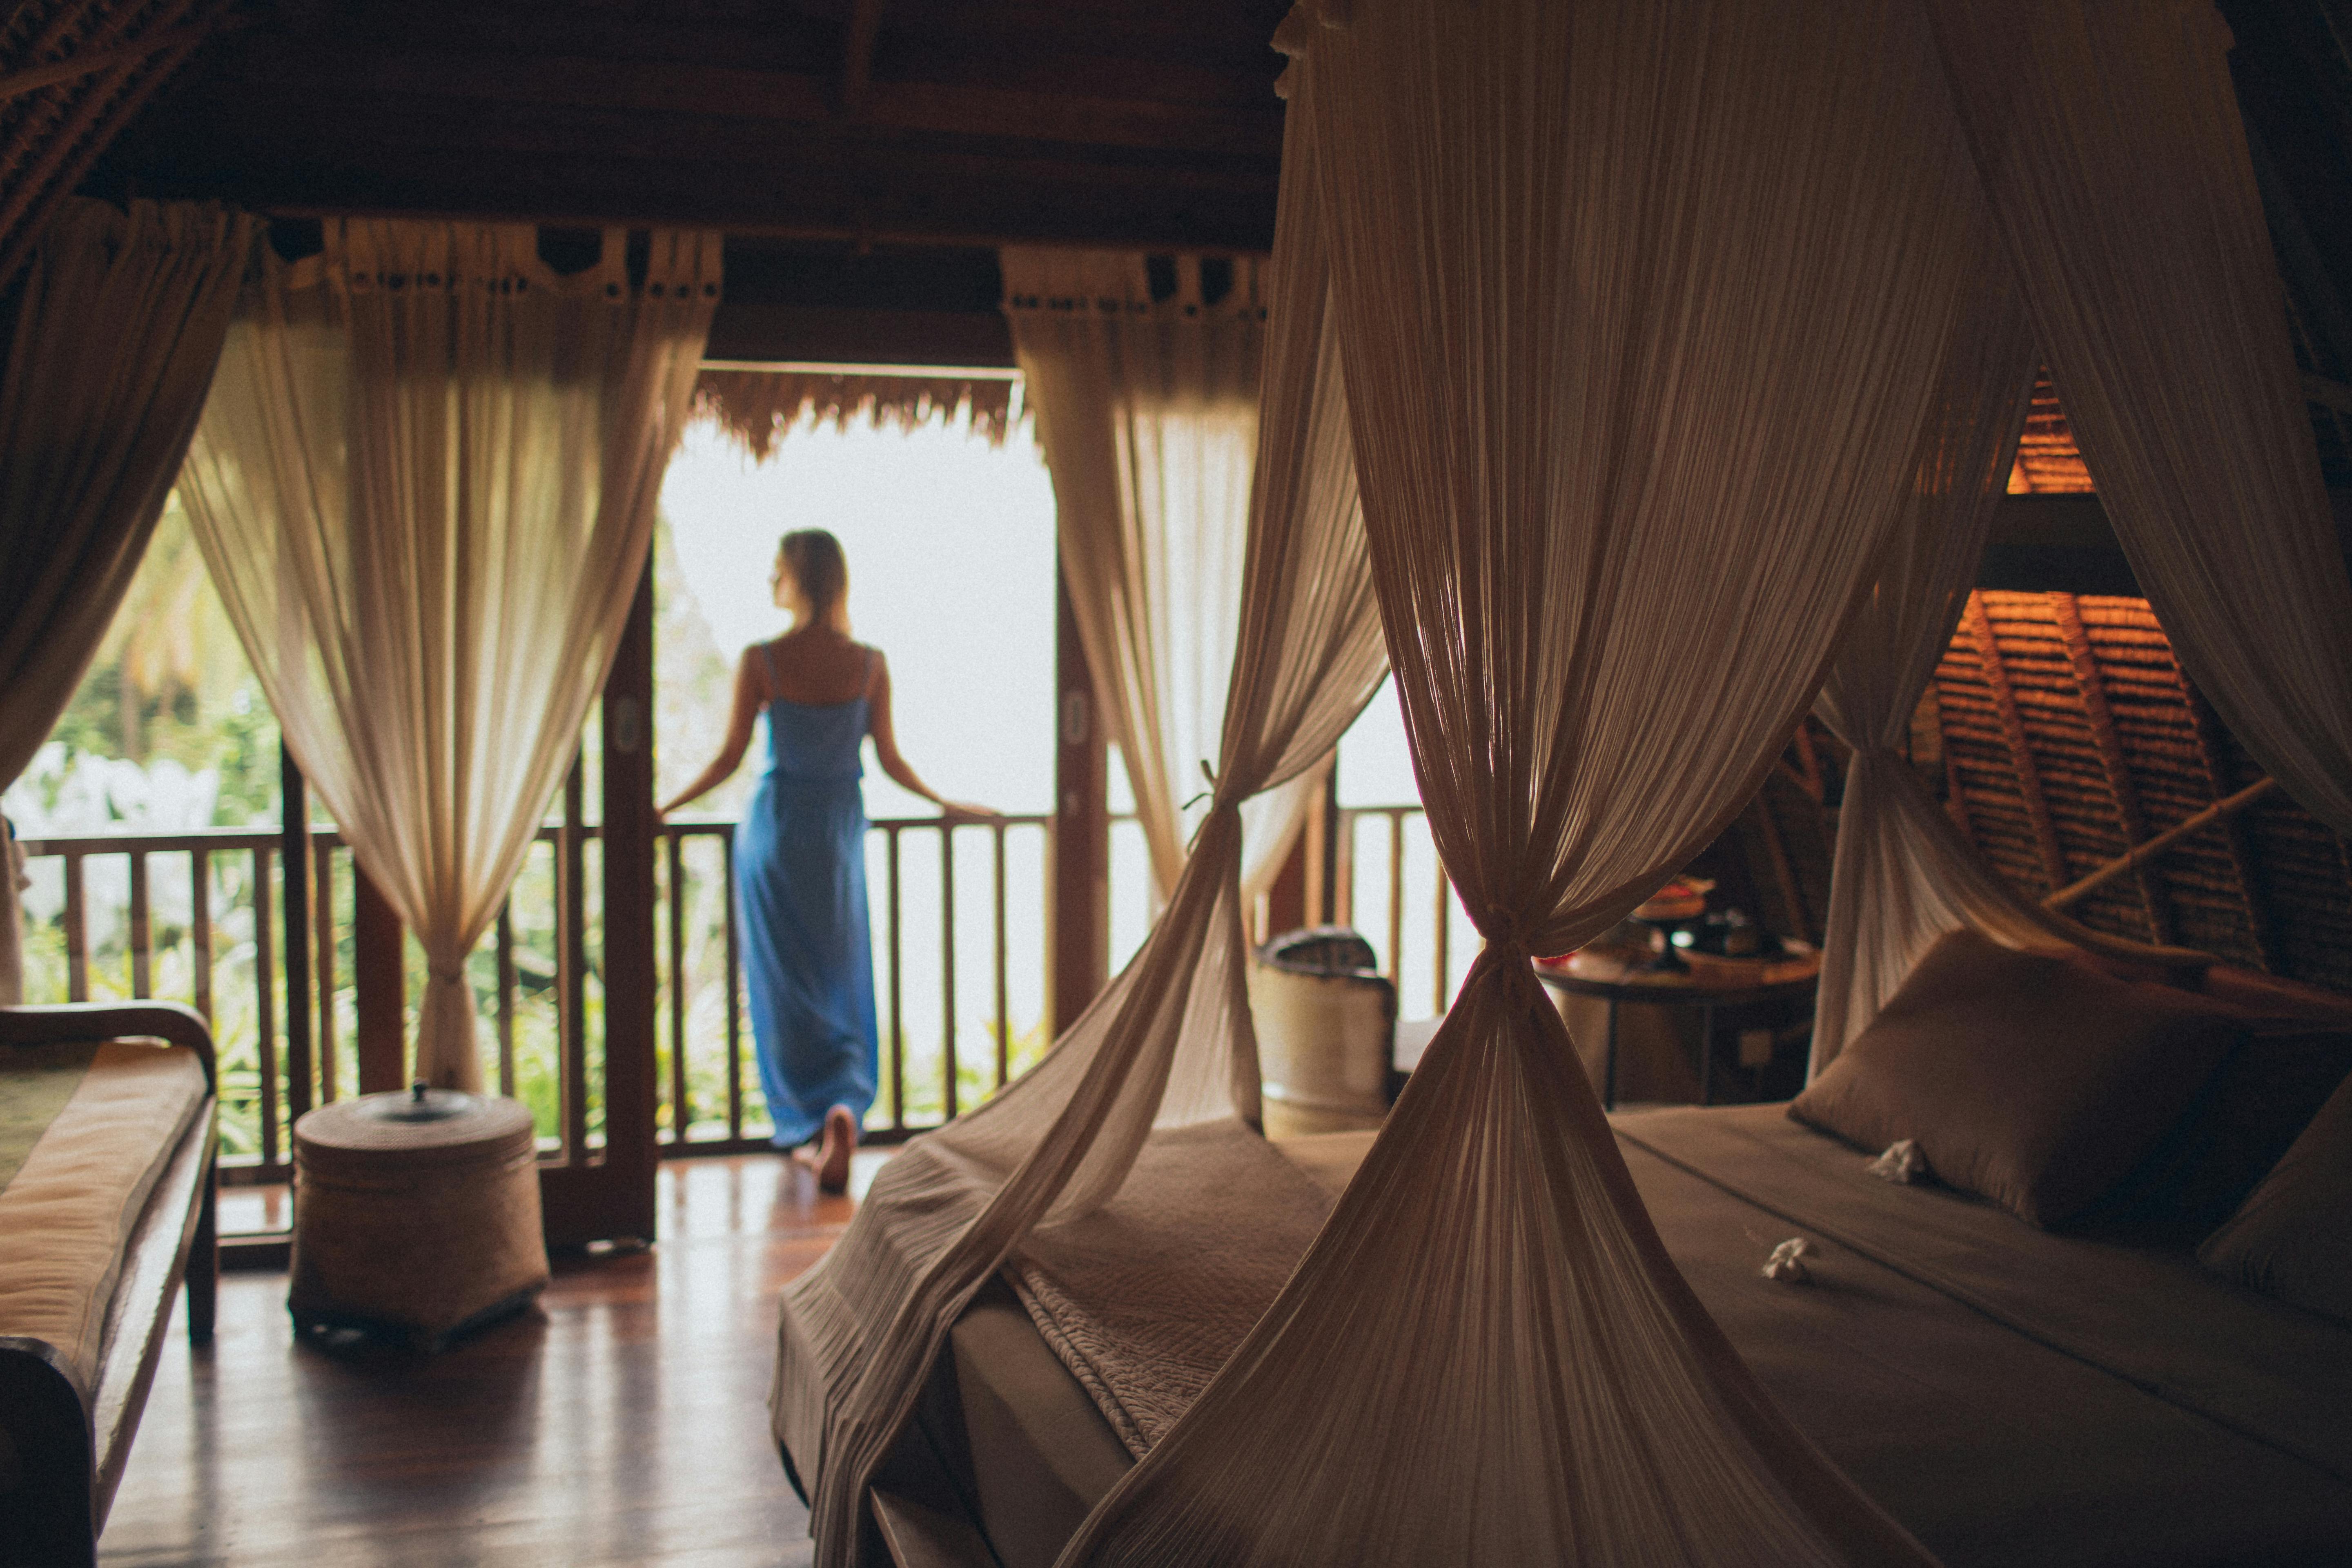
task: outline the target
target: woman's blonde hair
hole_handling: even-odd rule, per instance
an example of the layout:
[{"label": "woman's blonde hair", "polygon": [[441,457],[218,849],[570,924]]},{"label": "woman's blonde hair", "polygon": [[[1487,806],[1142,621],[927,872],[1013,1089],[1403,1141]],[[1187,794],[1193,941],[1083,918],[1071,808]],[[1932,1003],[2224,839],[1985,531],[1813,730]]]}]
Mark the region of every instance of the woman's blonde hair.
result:
[{"label": "woman's blonde hair", "polygon": [[790,531],[782,537],[778,556],[793,579],[807,605],[810,623],[827,623],[846,636],[849,630],[846,605],[847,572],[845,552],[836,537],[821,528]]}]

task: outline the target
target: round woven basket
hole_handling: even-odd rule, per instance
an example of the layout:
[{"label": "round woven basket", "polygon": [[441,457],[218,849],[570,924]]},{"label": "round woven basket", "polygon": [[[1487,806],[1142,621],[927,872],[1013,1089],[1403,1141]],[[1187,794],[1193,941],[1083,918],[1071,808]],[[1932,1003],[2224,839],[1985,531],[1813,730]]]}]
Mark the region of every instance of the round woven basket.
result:
[{"label": "round woven basket", "polygon": [[548,1280],[531,1113],[518,1101],[422,1088],[408,1092],[363,1096],[314,1110],[295,1123],[296,1222],[289,1310],[300,1329],[344,1327],[395,1331],[427,1348],[526,1306]]}]

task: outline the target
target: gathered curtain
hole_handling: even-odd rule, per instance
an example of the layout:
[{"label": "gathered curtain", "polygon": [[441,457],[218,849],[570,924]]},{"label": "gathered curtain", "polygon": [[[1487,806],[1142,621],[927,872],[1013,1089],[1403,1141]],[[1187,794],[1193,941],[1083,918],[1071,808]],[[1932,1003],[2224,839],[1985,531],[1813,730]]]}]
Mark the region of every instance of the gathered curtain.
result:
[{"label": "gathered curtain", "polygon": [[[1064,578],[1109,738],[1119,746],[1160,899],[1171,896],[1211,794],[1205,771],[1217,743],[1236,643],[1259,417],[1261,358],[1267,328],[1260,260],[1165,257],[1164,297],[1154,299],[1150,260],[1139,253],[1008,247],[1001,255],[1006,311],[1037,436],[1052,477]],[[1245,889],[1254,894],[1278,867],[1298,828],[1311,778],[1245,805]]]},{"label": "gathered curtain", "polygon": [[1296,79],[1285,136],[1314,144],[1371,561],[1412,751],[1440,857],[1488,943],[1357,1176],[1277,1300],[1206,1391],[1081,1527],[1064,1564],[1923,1562],[1927,1555],[1781,1418],[1666,1258],[1529,956],[1579,946],[1653,891],[1743,806],[1808,703],[1907,490],[1936,375],[1967,317],[1969,170],[1923,18],[1910,5],[1565,6],[1523,0],[1474,7],[1366,3],[1293,12],[1282,37]]},{"label": "gathered curtain", "polygon": [[607,231],[597,265],[562,277],[541,260],[531,226],[334,219],[320,253],[289,264],[271,257],[235,321],[182,481],[182,494],[209,571],[298,763],[351,844],[355,859],[420,942],[428,969],[416,1043],[415,1077],[471,1090],[482,1085],[466,958],[499,908],[577,745],[647,556],[661,474],[684,425],[719,283],[717,236],[656,230],[642,284],[629,279],[622,232]]},{"label": "gathered curtain", "polygon": [[2091,930],[2021,894],[1988,866],[1936,801],[1899,748],[1969,597],[1993,514],[2006,488],[2039,361],[2022,301],[1986,210],[1979,203],[1975,296],[1938,380],[1911,489],[1904,501],[1878,577],[1856,610],[1813,710],[1852,751],[1840,811],[1809,1074],[1817,1077],[1874,1018],[1927,948],[1943,934],[1966,925],[2008,946],[2055,951],[2074,947],[2137,964],[2179,967],[2205,964],[2210,956],[2182,948],[2142,945]]},{"label": "gathered curtain", "polygon": [[[818,1473],[808,1479],[819,1564],[856,1563],[866,1488],[904,1426],[951,1324],[977,1288],[1040,1227],[1092,1212],[1117,1193],[1154,1130],[1255,1115],[1255,1046],[1244,985],[1243,805],[1312,772],[1376,690],[1386,670],[1349,444],[1349,420],[1311,211],[1294,200],[1287,150],[1266,333],[1263,406],[1256,418],[1238,609],[1210,808],[1175,878],[1168,906],[1137,956],[1038,1066],[974,1112],[910,1142],[881,1173],[842,1239],[786,1289],[772,1400],[776,1438]],[[1064,414],[1050,383],[1031,385],[1042,416]]]},{"label": "gathered curtain", "polygon": [[1935,939],[1965,924],[2011,946],[2078,948],[2128,962],[2183,967],[2210,955],[2114,939],[2041,907],[1989,868],[1894,750],[1961,609],[2020,416],[2009,404],[2038,359],[2049,362],[2110,521],[2180,660],[2251,750],[2314,813],[2343,828],[2352,805],[2352,598],[2307,429],[2275,269],[2226,63],[2227,28],[2205,0],[2095,5],[1938,5],[1939,40],[1977,162],[1998,251],[1984,258],[1979,333],[1947,371],[1941,437],[1931,433],[1899,548],[1834,667],[1816,710],[1855,752],[1842,809],[1810,1071],[1817,1075],[1865,1027]]},{"label": "gathered curtain", "polygon": [[[21,773],[72,697],[134,574],[195,428],[254,247],[255,219],[216,206],[133,202],[127,208],[68,197],[49,219],[5,307],[10,318],[0,380],[0,790]],[[0,1005],[22,1001],[21,920],[14,866],[0,867]]]},{"label": "gathered curtain", "polygon": [[2110,523],[2182,666],[2237,737],[2297,801],[2339,833],[2352,833],[2352,597],[2294,359],[2282,288],[2228,66],[2229,27],[2207,0],[1930,0],[1960,116],[2050,369]]}]

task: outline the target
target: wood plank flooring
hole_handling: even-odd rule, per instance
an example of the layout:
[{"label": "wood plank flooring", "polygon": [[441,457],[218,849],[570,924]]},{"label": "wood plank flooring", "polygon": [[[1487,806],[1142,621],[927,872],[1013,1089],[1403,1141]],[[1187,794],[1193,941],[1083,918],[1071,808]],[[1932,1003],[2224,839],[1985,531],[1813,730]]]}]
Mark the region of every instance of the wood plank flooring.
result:
[{"label": "wood plank flooring", "polygon": [[[853,1198],[820,1198],[808,1174],[778,1157],[672,1162],[660,1172],[662,1242],[646,1253],[559,1260],[541,1310],[488,1331],[440,1356],[419,1361],[362,1348],[337,1352],[294,1342],[286,1313],[283,1273],[231,1273],[223,1279],[216,1343],[192,1355],[178,1319],[100,1548],[104,1564],[267,1568],[568,1568],[643,1563],[672,1568],[774,1568],[810,1561],[805,1510],[793,1494],[769,1438],[766,1406],[779,1288],[818,1258],[850,1217]],[[887,1154],[858,1155],[858,1192]]]}]

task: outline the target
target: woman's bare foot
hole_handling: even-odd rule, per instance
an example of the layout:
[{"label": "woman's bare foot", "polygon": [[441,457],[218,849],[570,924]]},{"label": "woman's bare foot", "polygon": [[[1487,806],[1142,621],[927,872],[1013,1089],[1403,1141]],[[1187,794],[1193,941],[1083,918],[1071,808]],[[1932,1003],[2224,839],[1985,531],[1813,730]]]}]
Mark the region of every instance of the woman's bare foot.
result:
[{"label": "woman's bare foot", "polygon": [[851,1154],[857,1142],[858,1130],[856,1119],[846,1106],[835,1105],[827,1112],[816,1165],[818,1184],[823,1192],[839,1194],[846,1191],[850,1171]]}]

